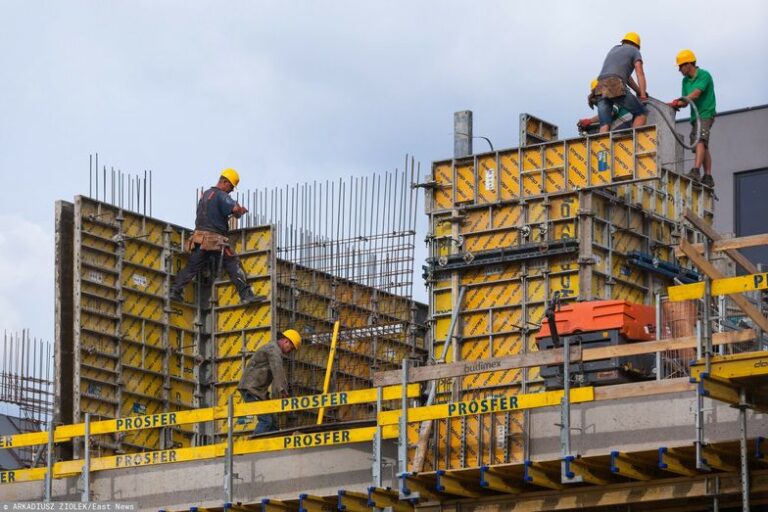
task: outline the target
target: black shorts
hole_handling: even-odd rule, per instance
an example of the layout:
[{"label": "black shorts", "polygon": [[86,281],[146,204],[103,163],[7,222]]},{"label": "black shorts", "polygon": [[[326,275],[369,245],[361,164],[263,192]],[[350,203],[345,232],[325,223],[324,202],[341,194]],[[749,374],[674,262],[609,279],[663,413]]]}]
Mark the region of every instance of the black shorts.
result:
[{"label": "black shorts", "polygon": [[[711,128],[714,122],[714,118],[700,120],[701,130],[701,134],[699,142],[703,143],[706,148],[708,148],[710,137]],[[692,123],[691,122],[690,144],[693,144],[696,140],[696,122]],[[691,151],[695,152],[695,148]]]}]

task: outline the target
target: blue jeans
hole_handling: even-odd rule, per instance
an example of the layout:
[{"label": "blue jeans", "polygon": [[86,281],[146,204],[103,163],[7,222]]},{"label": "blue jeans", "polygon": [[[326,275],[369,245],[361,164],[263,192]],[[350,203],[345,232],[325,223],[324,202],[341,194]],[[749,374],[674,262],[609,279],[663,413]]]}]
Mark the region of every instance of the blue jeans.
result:
[{"label": "blue jeans", "polygon": [[610,99],[602,97],[597,101],[599,122],[600,126],[610,125],[613,119],[613,106],[623,107],[632,114],[633,119],[638,116],[647,114],[647,109],[634,94],[628,92],[623,96]]},{"label": "blue jeans", "polygon": [[[260,434],[277,430],[277,419],[275,414],[266,414],[257,416],[257,423],[254,430],[254,434]],[[242,400],[247,403],[252,402],[259,401],[259,398],[252,394],[246,391],[241,391]]]}]

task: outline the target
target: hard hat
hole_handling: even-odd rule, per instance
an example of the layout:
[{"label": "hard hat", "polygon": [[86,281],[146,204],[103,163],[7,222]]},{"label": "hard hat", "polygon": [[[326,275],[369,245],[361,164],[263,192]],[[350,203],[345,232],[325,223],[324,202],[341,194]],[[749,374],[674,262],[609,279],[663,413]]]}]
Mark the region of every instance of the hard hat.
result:
[{"label": "hard hat", "polygon": [[227,168],[221,172],[221,176],[225,178],[235,187],[237,186],[240,180],[239,175],[235,169],[231,168]]},{"label": "hard hat", "polygon": [[294,346],[295,349],[299,349],[302,341],[301,336],[299,332],[293,329],[289,329],[282,332],[282,336],[290,340]]},{"label": "hard hat", "polygon": [[590,86],[590,90],[592,91],[597,87],[598,83],[598,79],[596,78],[592,80]]},{"label": "hard hat", "polygon": [[689,49],[686,49],[679,51],[676,57],[677,67],[687,63],[692,63],[696,62],[696,57],[694,53]]},{"label": "hard hat", "polygon": [[633,43],[639,47],[641,42],[639,34],[635,32],[629,32],[625,34],[626,35],[622,38],[622,42],[627,41]]}]

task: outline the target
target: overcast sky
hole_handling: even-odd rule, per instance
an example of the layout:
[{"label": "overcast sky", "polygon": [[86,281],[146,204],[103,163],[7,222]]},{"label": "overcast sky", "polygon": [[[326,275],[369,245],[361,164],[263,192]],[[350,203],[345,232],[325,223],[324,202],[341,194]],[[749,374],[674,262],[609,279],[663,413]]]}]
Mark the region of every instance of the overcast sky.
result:
[{"label": "overcast sky", "polygon": [[458,110],[473,109],[476,135],[488,136],[497,148],[517,146],[518,114],[527,112],[559,125],[561,138],[576,135],[575,121],[590,114],[585,104],[588,85],[600,69],[604,55],[628,30],[640,33],[650,95],[666,100],[679,96],[680,77],[674,62],[678,49],[691,48],[714,77],[719,111],[768,103],[768,3],[761,1],[632,2],[458,1],[145,1],[37,2],[0,0],[0,171],[4,192],[0,205],[0,329],[15,331],[29,327],[33,336],[53,340],[53,202],[88,192],[88,154],[99,151],[101,162],[132,172],[154,171],[154,216],[191,227],[195,186],[212,184],[223,167],[238,168],[245,189],[391,170],[402,165],[404,153],[412,154],[425,165],[452,155],[452,113]]}]

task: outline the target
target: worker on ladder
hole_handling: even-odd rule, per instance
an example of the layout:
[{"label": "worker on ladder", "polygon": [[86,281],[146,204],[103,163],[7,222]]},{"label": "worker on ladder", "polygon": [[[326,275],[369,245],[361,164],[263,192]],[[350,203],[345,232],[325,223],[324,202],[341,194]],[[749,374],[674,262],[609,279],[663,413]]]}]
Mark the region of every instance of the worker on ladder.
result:
[{"label": "worker on ladder", "polygon": [[[302,341],[300,333],[292,328],[282,332],[277,340],[268,342],[256,351],[247,361],[237,388],[241,395],[244,402],[252,402],[270,399],[269,387],[272,387],[272,398],[288,398],[288,386],[283,366],[282,356],[290,353],[300,347]],[[277,430],[277,420],[275,414],[261,414],[258,418],[254,431],[254,435],[261,434]]]},{"label": "worker on ladder", "polygon": [[[710,73],[696,65],[696,56],[690,49],[684,49],[677,54],[676,61],[679,70],[682,74],[682,97],[672,101],[670,105],[677,110],[693,102],[697,108],[700,125],[700,133],[698,140],[693,150],[695,157],[694,165],[687,175],[696,180],[700,180],[703,185],[714,188],[714,181],[711,173],[712,161],[709,146],[710,133],[716,113],[716,102],[713,79]],[[696,125],[696,110],[691,109],[690,121],[692,126],[690,138],[692,144],[697,140]],[[704,175],[702,178],[699,169],[704,166]]]},{"label": "worker on ladder", "polygon": [[[613,115],[614,106],[622,107],[629,111],[633,117],[632,127],[644,126],[647,119],[647,109],[641,102],[647,101],[646,81],[640,49],[640,36],[634,32],[629,32],[623,38],[620,45],[615,46],[608,52],[599,75],[595,95],[597,102],[600,127],[599,132],[604,133],[609,131]],[[634,90],[638,96],[632,95],[628,88]],[[632,77],[633,71],[637,77],[637,83]]]},{"label": "worker on ladder", "polygon": [[255,296],[247,280],[239,259],[230,246],[228,237],[229,225],[229,216],[239,218],[249,210],[242,206],[229,196],[239,182],[239,174],[233,169],[229,168],[222,171],[217,184],[203,193],[198,203],[195,230],[191,237],[187,240],[186,247],[190,255],[187,265],[179,272],[170,291],[170,300],[179,302],[183,301],[183,287],[194,278],[207,262],[214,262],[217,274],[221,266],[226,270],[239,295],[241,303],[247,304],[264,300],[264,298]]}]

